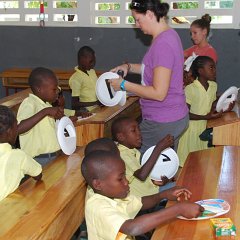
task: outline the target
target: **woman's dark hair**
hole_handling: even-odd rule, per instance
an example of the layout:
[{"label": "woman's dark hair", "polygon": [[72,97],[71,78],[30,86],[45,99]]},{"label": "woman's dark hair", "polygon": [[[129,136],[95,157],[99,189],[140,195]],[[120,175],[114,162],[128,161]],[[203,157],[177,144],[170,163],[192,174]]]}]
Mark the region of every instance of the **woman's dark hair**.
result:
[{"label": "woman's dark hair", "polygon": [[5,106],[1,105],[0,106],[0,135],[7,131],[10,127],[11,128],[16,120],[16,118],[13,112],[12,111],[12,110]]},{"label": "woman's dark hair", "polygon": [[207,29],[207,37],[209,34],[210,30],[211,16],[208,14],[204,14],[206,15],[203,15],[201,19],[197,19],[191,23],[191,26],[193,26],[193,25],[199,28],[203,29]]},{"label": "woman's dark hair", "polygon": [[211,62],[215,63],[213,59],[211,57],[205,56],[198,56],[193,62],[191,66],[192,75],[194,78],[195,80],[198,76],[199,78],[199,69],[204,67],[205,64],[209,62]]},{"label": "woman's dark hair", "polygon": [[130,4],[130,9],[135,11],[138,13],[140,13],[145,14],[147,11],[148,10],[152,11],[155,15],[157,19],[158,23],[161,17],[167,17],[167,14],[169,10],[169,4],[167,3],[161,3],[160,0],[132,0],[132,2]]}]

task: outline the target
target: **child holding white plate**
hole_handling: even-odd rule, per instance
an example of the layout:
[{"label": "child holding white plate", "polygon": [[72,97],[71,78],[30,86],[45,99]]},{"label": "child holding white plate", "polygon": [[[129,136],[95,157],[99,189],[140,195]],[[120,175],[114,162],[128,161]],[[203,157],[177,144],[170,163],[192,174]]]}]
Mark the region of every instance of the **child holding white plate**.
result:
[{"label": "child holding white plate", "polygon": [[140,130],[137,121],[128,117],[120,117],[114,121],[111,128],[113,140],[118,142],[118,146],[120,153],[121,158],[123,159],[126,165],[126,173],[130,188],[131,193],[139,197],[151,195],[159,192],[159,186],[165,185],[170,180],[164,176],[160,176],[162,181],[157,181],[151,180],[149,175],[157,160],[161,152],[165,149],[173,145],[174,141],[172,136],[168,135],[164,138],[158,142],[148,161],[141,167],[140,160],[141,154],[137,148],[141,148],[142,139]]}]

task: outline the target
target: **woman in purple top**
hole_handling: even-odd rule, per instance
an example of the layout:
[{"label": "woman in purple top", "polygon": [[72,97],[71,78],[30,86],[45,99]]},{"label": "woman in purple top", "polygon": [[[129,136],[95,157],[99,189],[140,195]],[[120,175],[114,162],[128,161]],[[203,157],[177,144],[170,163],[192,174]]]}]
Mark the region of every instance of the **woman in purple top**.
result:
[{"label": "woman in purple top", "polygon": [[140,101],[142,112],[142,118],[141,129],[143,141],[141,152],[145,152],[146,149],[154,145],[167,134],[173,135],[175,140],[174,145],[176,151],[179,138],[181,134],[186,128],[188,124],[188,110],[183,89],[183,72],[184,56],[181,41],[176,31],[170,28],[166,21],[169,5],[166,3],[162,3],[158,0],[132,0],[130,7],[132,14],[135,19],[136,24],[144,33],[152,36],[152,43],[144,57],[141,64],[126,63],[111,70],[115,72],[123,69],[125,77],[129,72],[142,74],[142,84],[136,84],[126,81],[121,78],[110,80],[111,84],[115,90],[120,90],[131,92],[140,97]]}]

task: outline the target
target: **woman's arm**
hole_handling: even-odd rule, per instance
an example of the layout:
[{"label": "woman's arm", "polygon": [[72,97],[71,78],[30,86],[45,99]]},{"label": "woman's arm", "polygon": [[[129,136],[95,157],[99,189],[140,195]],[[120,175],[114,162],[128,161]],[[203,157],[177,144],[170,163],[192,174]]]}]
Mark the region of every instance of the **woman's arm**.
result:
[{"label": "woman's arm", "polygon": [[122,70],[124,73],[124,78],[128,73],[132,73],[141,74],[141,64],[125,63],[123,64],[118,66],[110,70],[110,71],[118,73],[117,72],[120,70]]},{"label": "woman's arm", "polygon": [[[142,98],[150,99],[153,100],[162,101],[166,98],[170,84],[171,76],[172,71],[169,69],[161,66],[159,67],[154,68],[153,79],[153,85],[151,86],[145,86],[133,83],[126,81],[124,85],[126,90],[133,93]],[[123,80],[124,79],[120,78],[118,79],[111,79],[110,82],[115,91],[117,91],[121,90],[120,85]]]}]

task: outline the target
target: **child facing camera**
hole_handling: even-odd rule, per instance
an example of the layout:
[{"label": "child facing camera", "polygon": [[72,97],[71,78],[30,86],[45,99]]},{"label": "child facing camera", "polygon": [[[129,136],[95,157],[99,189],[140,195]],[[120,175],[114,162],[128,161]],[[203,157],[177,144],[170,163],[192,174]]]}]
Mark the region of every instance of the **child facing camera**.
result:
[{"label": "child facing camera", "polygon": [[93,190],[92,193],[86,201],[85,210],[85,215],[88,232],[88,240],[101,239],[108,240],[117,239],[135,239],[132,237],[137,236],[152,230],[160,224],[166,223],[168,221],[175,218],[180,215],[189,218],[198,217],[204,209],[198,204],[187,202],[183,202],[153,213],[146,214],[136,217],[139,211],[154,207],[156,205],[164,198],[171,200],[179,200],[182,195],[185,199],[189,199],[191,192],[185,188],[177,187],[152,195],[140,198],[133,195],[129,194],[130,189],[125,174],[125,162],[115,153],[107,151],[98,150],[90,153],[84,158],[81,167],[82,175]]},{"label": "child facing camera", "polygon": [[141,148],[142,139],[140,130],[137,121],[128,117],[120,117],[114,121],[111,128],[113,140],[117,142],[121,157],[126,165],[126,172],[127,178],[129,182],[131,193],[135,195],[140,197],[154,194],[159,191],[159,186],[165,185],[170,180],[164,176],[158,176],[161,177],[162,181],[157,181],[151,180],[149,175],[157,160],[161,152],[165,149],[173,145],[174,141],[172,136],[168,135],[164,138],[158,142],[151,155],[147,162],[141,167],[140,160],[140,153],[137,148]]},{"label": "child facing camera", "polygon": [[216,99],[217,87],[217,83],[215,82],[216,76],[216,66],[214,60],[207,56],[199,56],[193,61],[190,69],[195,80],[191,84],[186,86],[185,89],[186,101],[188,105],[189,109],[189,113],[190,119],[189,126],[180,139],[177,153],[179,157],[180,161],[180,166],[183,166],[187,157],[190,152],[206,149],[207,147],[207,141],[200,140],[199,136],[206,128],[207,120],[221,117],[222,113],[217,113],[214,107],[214,103]]},{"label": "child facing camera", "polygon": [[79,49],[78,54],[78,66],[75,67],[75,73],[70,77],[69,81],[69,85],[72,91],[72,108],[76,110],[78,110],[82,108],[86,108],[90,111],[94,109],[98,104],[99,103],[96,94],[96,90],[95,92],[96,86],[97,76],[95,71],[94,68],[96,61],[95,53],[93,49],[88,46],[84,46]]},{"label": "child facing camera", "polygon": [[42,168],[40,164],[39,164],[33,159],[23,151],[19,149],[13,149],[12,147],[15,143],[17,136],[17,121],[12,111],[8,107],[0,105],[0,190],[1,188],[0,195],[0,201],[5,198],[8,194],[12,193],[19,185],[21,181],[25,174],[33,177],[37,181],[41,180],[42,172]]}]

